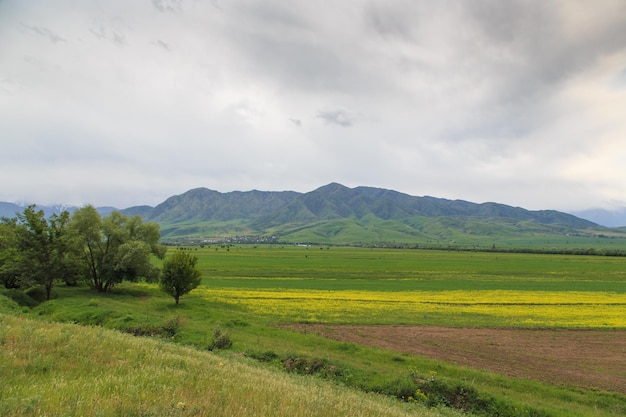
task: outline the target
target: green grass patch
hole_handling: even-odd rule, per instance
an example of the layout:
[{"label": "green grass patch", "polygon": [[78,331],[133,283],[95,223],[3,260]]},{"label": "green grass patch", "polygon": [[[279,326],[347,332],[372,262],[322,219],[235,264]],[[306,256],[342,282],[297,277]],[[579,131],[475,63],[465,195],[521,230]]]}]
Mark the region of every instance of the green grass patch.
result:
[{"label": "green grass patch", "polygon": [[0,363],[0,415],[9,417],[42,416],[224,416],[232,417],[256,415],[284,417],[301,416],[412,416],[416,411],[427,417],[453,416],[451,412],[445,413],[412,407],[379,395],[370,395],[313,378],[297,376],[262,368],[245,359],[227,358],[169,343],[138,338],[95,327],[83,327],[67,324],[50,324],[0,314],[0,350],[3,359]]}]

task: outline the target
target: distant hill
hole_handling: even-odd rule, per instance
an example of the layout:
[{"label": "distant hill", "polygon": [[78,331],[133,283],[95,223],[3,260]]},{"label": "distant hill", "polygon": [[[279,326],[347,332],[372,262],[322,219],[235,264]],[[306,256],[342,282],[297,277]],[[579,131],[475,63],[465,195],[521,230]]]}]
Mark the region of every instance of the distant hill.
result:
[{"label": "distant hill", "polygon": [[[29,204],[21,204],[6,202],[0,202],[0,217],[6,217],[10,218],[15,217],[17,213],[22,213]],[[80,208],[76,206],[55,205],[49,206],[41,205],[37,205],[37,210],[43,210],[46,216],[47,217],[53,214],[59,214],[65,210],[71,213]],[[111,207],[97,207],[96,209],[101,215],[105,216],[118,209]]]},{"label": "distant hill", "polygon": [[[136,211],[139,215],[143,210],[143,216],[152,221],[159,222],[180,222],[193,220],[200,221],[227,221],[237,219],[249,219],[268,214],[288,203],[299,195],[295,192],[265,192],[256,190],[245,192],[238,191],[227,193],[222,193],[204,188],[196,188],[178,196],[171,197],[162,203],[151,209],[143,209]],[[126,213],[135,212],[133,207],[122,211]]]},{"label": "distant hill", "polygon": [[[119,210],[127,216],[140,215],[144,220],[159,223],[164,242],[214,241],[317,243],[323,244],[412,245],[440,247],[476,247],[488,245],[545,246],[581,244],[587,247],[596,245],[598,237],[614,239],[626,237],[626,228],[607,228],[587,219],[554,210],[533,211],[492,202],[478,204],[461,200],[452,200],[426,196],[418,197],[392,190],[365,186],[350,188],[337,183],[331,183],[306,193],[287,191],[238,191],[223,193],[205,188],[197,188],[169,198],[155,207],[145,205]],[[26,204],[0,203],[0,216],[11,217],[24,210]],[[75,211],[78,207],[60,206],[36,206],[45,211],[46,215],[57,214],[62,210]],[[116,209],[112,207],[98,207],[99,214],[106,215]],[[584,239],[596,239],[596,243],[580,242]]]},{"label": "distant hill", "polygon": [[214,240],[237,237],[263,237],[285,242],[348,243],[359,243],[447,241],[468,242],[480,237],[513,236],[530,239],[545,235],[576,236],[594,236],[608,233],[612,230],[570,214],[552,210],[533,211],[492,202],[479,204],[461,200],[450,200],[426,196],[418,197],[387,189],[368,187],[350,188],[334,182],[307,193],[262,191],[234,192],[223,193],[200,187],[170,198],[155,207],[142,206],[125,209],[123,213],[130,215],[139,214],[146,220],[160,223],[164,241],[191,238]]},{"label": "distant hill", "polygon": [[589,220],[600,225],[608,227],[626,227],[626,207],[622,207],[614,210],[600,209],[592,209],[574,212],[571,213],[578,217]]}]

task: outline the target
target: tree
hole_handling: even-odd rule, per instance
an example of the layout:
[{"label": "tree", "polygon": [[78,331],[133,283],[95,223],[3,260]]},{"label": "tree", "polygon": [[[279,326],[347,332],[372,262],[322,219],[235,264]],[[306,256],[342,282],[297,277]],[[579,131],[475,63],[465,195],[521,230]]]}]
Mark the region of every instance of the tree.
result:
[{"label": "tree", "polygon": [[173,297],[178,306],[180,297],[194,289],[201,283],[201,272],[196,266],[198,258],[196,256],[184,251],[178,251],[164,260],[160,283],[161,289]]},{"label": "tree", "polygon": [[8,289],[15,288],[19,288],[23,280],[22,273],[23,258],[21,253],[17,246],[18,245],[17,218],[2,218],[0,225],[0,282]]},{"label": "tree", "polygon": [[39,284],[45,287],[46,293],[46,299],[50,299],[55,281],[73,273],[72,251],[68,244],[67,227],[70,217],[69,212],[63,211],[59,215],[54,214],[47,219],[43,210],[36,210],[35,204],[26,208],[23,213],[18,213],[17,218],[3,224],[15,226],[15,243],[13,255],[9,254],[14,262],[11,269],[13,273],[18,273],[20,284]]},{"label": "tree", "polygon": [[111,288],[125,280],[136,282],[142,278],[149,282],[154,282],[158,280],[159,270],[151,263],[151,254],[163,259],[166,248],[159,244],[160,237],[159,226],[155,223],[144,223],[139,216],[128,217],[116,211],[103,219],[93,206],[89,205],[76,211],[73,215],[70,224],[75,242],[81,252],[82,266],[88,281],[99,292],[106,292]]}]

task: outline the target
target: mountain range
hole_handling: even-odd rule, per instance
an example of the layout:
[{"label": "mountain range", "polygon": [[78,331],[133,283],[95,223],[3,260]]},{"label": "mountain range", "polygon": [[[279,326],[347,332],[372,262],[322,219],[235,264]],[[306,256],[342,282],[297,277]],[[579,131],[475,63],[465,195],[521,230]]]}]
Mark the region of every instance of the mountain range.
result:
[{"label": "mountain range", "polygon": [[600,209],[600,208],[577,211],[573,211],[570,213],[578,217],[586,219],[603,226],[610,227],[626,227],[626,207],[620,207],[622,208],[606,209]]},{"label": "mountain range", "polygon": [[436,242],[484,242],[485,236],[490,239],[514,236],[518,238],[547,235],[572,236],[595,236],[611,232],[621,235],[622,230],[608,229],[593,222],[565,213],[553,210],[533,211],[492,202],[479,204],[461,200],[451,200],[426,196],[418,197],[387,189],[360,186],[352,189],[335,182],[306,193],[287,191],[239,191],[223,193],[205,188],[197,188],[169,198],[155,207],[139,206],[121,210],[128,215],[140,215],[146,220],[160,223],[164,241],[186,238],[200,238],[211,240],[250,237],[273,239],[291,242],[342,243]]},{"label": "mountain range", "polygon": [[[210,241],[269,241],[341,244],[388,244],[392,243],[442,245],[483,245],[515,241],[519,242],[553,238],[598,237],[626,238],[626,228],[608,228],[574,215],[553,210],[533,211],[492,202],[478,204],[461,200],[452,200],[427,196],[419,197],[387,189],[361,186],[350,188],[337,183],[332,183],[305,193],[286,191],[236,191],[223,193],[205,188],[197,188],[169,198],[157,206],[137,206],[119,210],[125,215],[141,215],[144,220],[160,223],[163,240],[167,242]],[[10,203],[0,203],[0,216],[12,217],[26,206]],[[77,207],[56,206],[38,207],[49,215],[63,210],[74,211]],[[100,214],[105,215],[116,209],[111,207],[98,207]]]},{"label": "mountain range", "polygon": [[[21,213],[31,204],[22,203],[0,202],[0,217],[6,217],[10,218],[15,217],[17,213]],[[59,204],[57,205],[36,205],[37,210],[43,210],[46,217],[48,217],[54,214],[59,214],[63,211],[68,211],[71,213],[81,207]],[[97,207],[97,210],[103,217],[118,209],[114,207],[107,206],[105,207]]]}]

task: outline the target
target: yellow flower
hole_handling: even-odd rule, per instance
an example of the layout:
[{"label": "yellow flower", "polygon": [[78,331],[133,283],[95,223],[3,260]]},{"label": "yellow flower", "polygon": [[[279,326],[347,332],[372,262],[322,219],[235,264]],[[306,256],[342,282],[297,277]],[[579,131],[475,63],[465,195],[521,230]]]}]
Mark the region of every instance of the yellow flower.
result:
[{"label": "yellow flower", "polygon": [[178,402],[176,406],[177,409],[183,409],[184,411],[185,407],[185,403],[181,402]]}]

